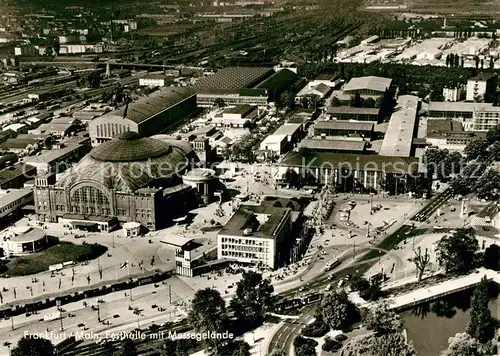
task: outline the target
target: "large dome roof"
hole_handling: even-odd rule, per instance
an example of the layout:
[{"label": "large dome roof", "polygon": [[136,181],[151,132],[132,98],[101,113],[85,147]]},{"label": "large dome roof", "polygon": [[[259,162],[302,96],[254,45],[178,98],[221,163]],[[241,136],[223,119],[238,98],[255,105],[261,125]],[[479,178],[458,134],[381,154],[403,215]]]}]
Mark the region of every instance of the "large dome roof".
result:
[{"label": "large dome roof", "polygon": [[106,162],[128,162],[143,161],[154,158],[163,156],[167,154],[171,151],[171,147],[168,143],[158,140],[150,138],[141,138],[138,133],[128,131],[123,133],[116,139],[103,143],[92,150],[90,154],[92,158],[99,161]]},{"label": "large dome roof", "polygon": [[150,186],[156,186],[159,180],[163,181],[176,174],[181,175],[189,165],[191,159],[197,159],[191,145],[187,142],[175,140],[166,141],[150,138],[142,138],[135,132],[125,132],[118,137],[96,147],[75,166],[65,172],[64,176],[57,182],[56,186],[69,188],[81,182],[93,181],[100,184],[109,189],[125,192],[133,192],[138,189]]}]

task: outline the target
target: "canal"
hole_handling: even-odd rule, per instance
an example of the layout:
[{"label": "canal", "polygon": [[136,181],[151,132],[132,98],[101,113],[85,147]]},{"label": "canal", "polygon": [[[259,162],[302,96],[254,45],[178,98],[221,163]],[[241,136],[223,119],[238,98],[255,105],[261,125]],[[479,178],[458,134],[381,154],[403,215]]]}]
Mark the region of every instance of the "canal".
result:
[{"label": "canal", "polygon": [[[428,303],[421,304],[409,310],[400,312],[404,322],[404,327],[407,331],[408,339],[412,341],[419,356],[436,356],[448,346],[448,339],[459,332],[464,332],[470,319],[470,303],[474,288],[453,294]],[[498,285],[490,282],[489,286],[490,302],[489,306],[491,311],[492,316],[498,319],[500,315],[499,289]]]}]

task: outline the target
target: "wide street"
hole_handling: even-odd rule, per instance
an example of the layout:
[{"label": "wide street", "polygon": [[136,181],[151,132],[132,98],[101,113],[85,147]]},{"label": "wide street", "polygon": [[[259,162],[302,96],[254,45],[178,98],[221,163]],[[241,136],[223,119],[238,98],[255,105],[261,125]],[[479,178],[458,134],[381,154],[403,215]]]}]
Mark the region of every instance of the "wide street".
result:
[{"label": "wide street", "polygon": [[[330,218],[326,219],[323,233],[314,236],[301,262],[264,275],[271,278],[276,292],[292,296],[300,294],[299,287],[306,285],[308,290],[322,290],[328,282],[327,277],[349,267],[349,272],[356,266],[376,263],[380,258],[357,262],[357,257],[369,250],[377,249],[376,245],[407,222],[409,218],[422,208],[423,201],[401,197],[395,198],[364,195],[341,195],[335,197],[335,205]],[[152,273],[156,270],[172,270],[174,265],[174,251],[160,242],[163,237],[173,234],[194,238],[203,245],[196,254],[201,255],[215,246],[216,232],[209,233],[200,231],[212,217],[223,224],[230,216],[235,204],[223,203],[224,217],[215,216],[216,204],[197,210],[195,219],[188,230],[180,226],[149,234],[143,238],[128,239],[108,234],[86,234],[85,239],[77,239],[59,224],[47,224],[47,233],[74,243],[98,243],[108,247],[108,253],[88,264],[74,266],[63,270],[54,277],[48,272],[36,275],[37,283],[32,283],[31,276],[10,278],[3,281],[7,291],[2,294],[4,304],[17,303],[34,300],[81,289],[100,283]],[[102,336],[111,331],[131,330],[139,325],[143,327],[153,323],[160,324],[186,314],[186,307],[197,289],[208,287],[216,288],[228,302],[234,293],[233,287],[241,275],[232,275],[222,272],[222,276],[209,279],[205,276],[192,278],[175,276],[158,285],[145,285],[132,289],[132,302],[129,292],[115,292],[93,300],[89,300],[86,307],[80,302],[63,305],[63,309],[73,316],[63,318],[63,329],[68,332],[84,330]],[[300,191],[274,188],[266,179],[255,182],[256,171],[269,179],[274,167],[262,166],[243,166],[228,184],[228,188],[245,192],[246,186],[258,199],[264,195],[296,196],[304,193]],[[14,317],[14,331],[11,320],[0,321],[0,342],[16,340],[26,333],[42,330],[61,331],[60,321],[43,321],[43,315],[55,312],[56,308],[50,308],[35,315]],[[279,338],[289,344],[293,339],[292,334],[300,330],[302,322],[282,331]],[[340,221],[340,213],[351,199],[356,202],[348,222]],[[337,258],[342,262],[341,266],[325,274],[324,265]],[[405,270],[405,262],[390,252],[384,250],[396,260],[396,271]],[[380,206],[376,213],[369,214],[374,205]],[[120,268],[124,261],[129,262],[125,268]],[[100,322],[97,315],[96,306],[99,306]],[[140,310],[139,316],[133,313],[136,308]],[[139,261],[144,261],[141,270]],[[380,232],[374,233],[379,226]],[[185,304],[181,308],[177,304]]]}]

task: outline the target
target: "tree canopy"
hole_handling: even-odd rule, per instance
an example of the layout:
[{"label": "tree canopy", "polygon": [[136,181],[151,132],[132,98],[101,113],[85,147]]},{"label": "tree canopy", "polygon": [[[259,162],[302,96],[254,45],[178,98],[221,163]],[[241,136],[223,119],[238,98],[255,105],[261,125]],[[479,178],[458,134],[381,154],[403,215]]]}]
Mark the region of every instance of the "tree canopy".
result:
[{"label": "tree canopy", "polygon": [[114,355],[115,356],[137,356],[137,349],[135,344],[134,341],[129,338],[125,338],[122,342],[122,344],[120,348]]},{"label": "tree canopy", "polygon": [[12,356],[45,356],[54,354],[54,347],[51,341],[43,338],[36,338],[32,335],[28,335],[21,338],[13,349],[12,352]]},{"label": "tree canopy", "polygon": [[357,356],[361,355],[380,356],[413,356],[417,354],[411,342],[407,343],[403,335],[397,332],[377,336],[373,334],[363,337],[354,342],[348,343],[343,350],[343,356]]},{"label": "tree canopy", "polygon": [[[188,318],[190,324],[198,333],[207,333],[212,332],[223,333],[227,330],[228,324],[228,317],[225,302],[218,291],[210,288],[206,288],[197,291],[191,303],[191,309]],[[206,345],[210,352],[218,353],[222,348],[225,343],[224,340],[208,338],[204,340]]]},{"label": "tree canopy", "polygon": [[484,172],[482,176],[478,179],[477,185],[476,192],[477,190],[477,195],[480,199],[493,200],[498,200],[500,197],[500,173],[497,169],[491,168]]},{"label": "tree canopy", "polygon": [[263,279],[261,274],[253,271],[244,271],[241,280],[237,283],[236,294],[230,303],[230,306],[238,320],[242,323],[252,326],[260,324],[264,319],[266,312],[271,305],[271,296],[274,290],[273,287],[268,279]]},{"label": "tree canopy", "polygon": [[382,305],[379,305],[372,308],[366,309],[362,312],[362,321],[366,328],[375,332],[377,335],[386,334],[398,331],[403,325],[401,317],[397,314],[392,311],[388,310],[386,306]]},{"label": "tree canopy", "polygon": [[444,236],[437,244],[437,258],[440,266],[445,268],[446,272],[465,273],[469,272],[474,267],[477,260],[477,253],[479,249],[479,244],[476,238],[475,231],[471,228],[459,228],[451,235]]},{"label": "tree canopy", "polygon": [[497,244],[493,244],[491,245],[485,249],[485,251],[483,255],[483,266],[486,268],[491,269],[495,271],[499,271],[500,269],[500,248]]},{"label": "tree canopy", "polygon": [[454,336],[449,338],[449,345],[447,349],[441,352],[440,356],[486,356],[486,354],[484,353],[482,345],[475,339],[466,333],[458,333]]},{"label": "tree canopy", "polygon": [[320,306],[323,319],[332,329],[342,329],[351,325],[359,316],[359,315],[355,307],[349,300],[347,294],[343,291],[327,294],[323,299]]},{"label": "tree canopy", "polygon": [[467,333],[480,342],[485,343],[493,338],[494,334],[494,327],[491,313],[488,306],[489,302],[488,282],[485,276],[476,288],[471,299],[470,320],[467,329]]}]

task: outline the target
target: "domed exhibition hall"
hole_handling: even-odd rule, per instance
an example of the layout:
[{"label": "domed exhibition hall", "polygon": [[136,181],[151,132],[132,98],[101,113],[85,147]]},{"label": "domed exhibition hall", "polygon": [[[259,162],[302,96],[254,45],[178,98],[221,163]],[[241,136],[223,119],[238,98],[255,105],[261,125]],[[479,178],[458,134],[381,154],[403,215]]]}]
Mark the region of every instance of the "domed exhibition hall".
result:
[{"label": "domed exhibition hall", "polygon": [[187,172],[198,159],[190,144],[181,140],[163,141],[151,138],[144,138],[133,132],[127,131],[115,138],[96,147],[54,184],[49,184],[47,177],[37,177],[34,196],[36,212],[40,221],[63,222],[78,228],[90,230],[110,231],[121,223],[128,222],[138,222],[149,230],[156,230],[168,225],[173,217],[186,213],[196,202],[196,194],[192,186],[183,183],[182,175]]}]

